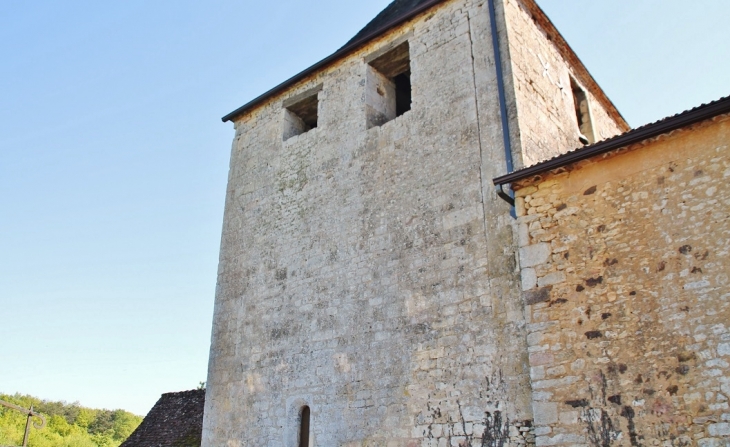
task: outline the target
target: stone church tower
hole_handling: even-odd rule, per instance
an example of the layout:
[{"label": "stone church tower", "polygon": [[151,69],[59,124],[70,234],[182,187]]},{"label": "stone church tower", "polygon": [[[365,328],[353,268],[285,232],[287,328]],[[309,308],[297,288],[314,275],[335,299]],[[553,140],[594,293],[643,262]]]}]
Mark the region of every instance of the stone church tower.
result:
[{"label": "stone church tower", "polygon": [[490,179],[627,130],[628,126],[534,0],[396,0],[339,51],[223,118],[236,126],[230,165],[216,298],[203,435],[204,447],[391,446],[497,446],[534,444],[532,396],[527,339],[510,208],[498,195]]}]

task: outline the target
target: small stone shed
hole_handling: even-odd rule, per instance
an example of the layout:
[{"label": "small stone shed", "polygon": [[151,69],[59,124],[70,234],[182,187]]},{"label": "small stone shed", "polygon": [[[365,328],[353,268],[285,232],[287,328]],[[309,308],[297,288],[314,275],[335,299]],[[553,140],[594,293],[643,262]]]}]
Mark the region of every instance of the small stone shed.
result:
[{"label": "small stone shed", "polygon": [[588,444],[593,445],[640,445],[649,441],[671,441],[671,445],[726,446],[730,437],[730,142],[730,101],[728,97],[495,179],[495,185],[511,184],[515,192],[517,217],[516,227],[526,323],[535,430],[538,445]]},{"label": "small stone shed", "polygon": [[141,424],[120,447],[200,447],[205,397],[205,390],[193,390],[189,391],[163,394],[147,415]]}]

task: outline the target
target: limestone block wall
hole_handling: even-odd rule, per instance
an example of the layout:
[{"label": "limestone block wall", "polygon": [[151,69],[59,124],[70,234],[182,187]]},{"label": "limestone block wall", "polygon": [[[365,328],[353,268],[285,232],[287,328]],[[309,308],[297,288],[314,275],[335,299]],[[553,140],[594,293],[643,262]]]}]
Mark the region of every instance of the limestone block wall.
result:
[{"label": "limestone block wall", "polygon": [[[237,119],[230,167],[213,326],[203,438],[203,446],[296,446],[302,406],[311,407],[311,440],[317,446],[423,446],[532,445],[533,436],[523,312],[514,257],[510,209],[497,198],[489,180],[505,171],[488,14],[483,2],[452,0],[439,5]],[[367,128],[367,56],[406,36],[409,43],[412,92],[412,110],[382,125]],[[320,85],[317,128],[285,140],[282,101]]]},{"label": "limestone block wall", "polygon": [[529,166],[582,146],[571,87],[571,75],[585,91],[596,141],[605,139],[628,130],[628,126],[601,92],[585,69],[574,65],[568,58],[576,58],[564,43],[562,50],[557,41],[562,39],[533,1],[505,0],[505,13],[507,22],[511,77],[515,94],[518,119],[517,123],[524,166]]},{"label": "limestone block wall", "polygon": [[650,141],[514,185],[517,190],[519,252],[528,327],[527,336],[537,445],[626,446],[630,445],[721,446],[730,445],[730,163],[730,119],[726,115]]},{"label": "limestone block wall", "polygon": [[[490,179],[506,172],[490,22],[486,2],[478,0],[447,0],[236,118],[224,218],[204,420],[203,446],[297,446],[301,409],[307,405],[311,411],[310,446],[486,446],[533,445],[535,440],[526,330],[509,208],[496,196]],[[523,17],[515,0],[497,1],[497,23],[506,73],[507,99],[516,166],[522,166],[571,148],[572,123],[560,114],[575,112],[559,101],[537,98],[545,92],[524,86],[543,83],[543,72],[534,69],[535,60],[521,53],[525,44],[553,57],[548,38]],[[379,93],[367,59],[408,40],[412,109],[393,119],[390,112],[377,122],[368,118],[368,107]],[[318,92],[316,128],[310,130],[287,108]],[[566,71],[570,62],[556,60],[555,65]],[[544,106],[550,111],[540,115],[531,109]]]}]

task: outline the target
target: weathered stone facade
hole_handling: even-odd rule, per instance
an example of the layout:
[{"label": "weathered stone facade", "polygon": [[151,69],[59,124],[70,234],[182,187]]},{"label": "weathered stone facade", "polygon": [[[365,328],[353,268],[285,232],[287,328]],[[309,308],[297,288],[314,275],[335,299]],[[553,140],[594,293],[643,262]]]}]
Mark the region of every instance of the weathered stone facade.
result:
[{"label": "weathered stone facade", "polygon": [[686,446],[730,446],[730,126],[730,116],[725,115],[643,142],[513,184],[517,197],[517,232],[525,302],[535,430],[538,445],[636,446],[641,445]]},{"label": "weathered stone facade", "polygon": [[506,14],[509,25],[509,56],[518,118],[516,122],[519,132],[524,166],[528,166],[581,146],[579,129],[575,122],[574,98],[571,89],[571,78],[581,87],[588,99],[586,104],[595,134],[592,142],[602,140],[629,129],[613,108],[598,106],[608,101],[601,90],[555,31],[548,37],[552,24],[537,11],[537,6],[531,2],[507,1]]},{"label": "weathered stone facade", "polygon": [[[203,446],[297,446],[303,407],[311,409],[310,446],[473,446],[534,445],[533,411],[526,329],[509,207],[497,197],[490,179],[506,172],[490,17],[484,0],[444,0],[234,117],[236,133],[232,149],[216,297],[203,436]],[[573,64],[569,50],[554,43],[562,41],[531,0],[499,0],[496,9],[515,166],[522,166],[578,147],[578,130],[571,97],[555,92],[536,97],[545,80],[540,58],[549,62],[552,79],[568,80],[571,74],[585,84],[599,135],[610,136],[627,127],[582,66]],[[377,103],[378,97],[393,95],[395,87],[373,73],[370,59],[407,41],[412,102],[409,110],[394,118],[394,109]],[[509,58],[524,46],[534,49]]]}]

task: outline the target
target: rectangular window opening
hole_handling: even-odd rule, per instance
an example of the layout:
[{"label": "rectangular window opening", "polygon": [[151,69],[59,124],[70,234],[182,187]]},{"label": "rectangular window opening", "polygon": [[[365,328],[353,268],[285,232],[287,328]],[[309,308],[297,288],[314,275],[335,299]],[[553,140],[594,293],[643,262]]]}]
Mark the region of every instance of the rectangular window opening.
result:
[{"label": "rectangular window opening", "polygon": [[402,115],[411,109],[411,79],[409,45],[407,41],[387,51],[383,54],[378,54],[368,62],[366,102],[367,128],[379,126]]},{"label": "rectangular window opening", "polygon": [[318,87],[285,101],[283,105],[285,110],[283,137],[284,140],[305,133],[318,126],[318,94],[321,90],[321,86]]},{"label": "rectangular window opening", "polygon": [[577,122],[579,130],[579,140],[584,144],[591,144],[595,142],[595,138],[588,100],[585,91],[571,75],[571,85]]}]

